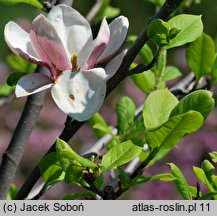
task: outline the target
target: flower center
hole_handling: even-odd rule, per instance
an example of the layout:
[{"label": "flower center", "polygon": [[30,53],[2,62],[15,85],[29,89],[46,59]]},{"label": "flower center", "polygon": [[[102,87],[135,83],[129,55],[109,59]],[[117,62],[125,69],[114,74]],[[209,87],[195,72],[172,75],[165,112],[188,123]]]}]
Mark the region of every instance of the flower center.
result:
[{"label": "flower center", "polygon": [[79,68],[77,62],[77,55],[75,54],[74,53],[71,57],[71,59],[72,71],[79,71]]}]

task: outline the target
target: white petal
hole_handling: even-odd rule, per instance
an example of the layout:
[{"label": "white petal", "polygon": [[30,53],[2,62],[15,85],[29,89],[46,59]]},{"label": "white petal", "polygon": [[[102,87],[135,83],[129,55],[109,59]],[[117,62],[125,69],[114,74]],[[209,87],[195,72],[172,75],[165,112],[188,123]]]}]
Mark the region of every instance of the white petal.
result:
[{"label": "white petal", "polygon": [[78,12],[74,9],[66,5],[61,4],[52,8],[47,17],[51,22],[56,29],[56,30],[64,45],[66,50],[68,50],[68,56],[70,59],[72,55],[75,54],[78,56],[78,66],[81,67],[85,64],[93,48],[93,43],[92,32],[89,24],[85,18]]},{"label": "white petal", "polygon": [[71,68],[71,64],[69,58],[68,58],[64,47],[54,27],[53,26],[46,17],[41,14],[35,18],[32,24],[32,27],[30,31],[30,37],[32,44],[33,47],[35,51],[40,58],[41,59],[49,64],[62,71],[64,70],[68,70]]},{"label": "white petal", "polygon": [[94,45],[93,50],[90,55],[86,64],[85,68],[89,69],[94,67],[97,61],[97,60],[104,51],[106,48],[109,42],[110,34],[110,32],[108,24],[105,18],[104,18],[102,22],[97,36],[95,40],[94,41]]},{"label": "white petal", "polygon": [[116,55],[113,59],[111,59],[105,67],[106,75],[107,75],[106,80],[108,80],[116,73],[120,66],[125,55],[127,51],[128,50],[126,50],[122,51],[120,54]]},{"label": "white petal", "polygon": [[33,74],[29,74],[22,77],[18,82],[16,86],[15,93],[17,97],[20,97],[30,95],[41,91],[49,88],[53,85],[53,81],[46,75],[42,73],[35,73]]},{"label": "white petal", "polygon": [[4,34],[6,42],[12,51],[16,54],[24,58],[29,61],[38,62],[39,60],[36,53],[34,51],[31,44],[29,34],[25,31],[18,25],[14,22],[11,21],[5,25]]},{"label": "white petal", "polygon": [[99,56],[98,63],[99,63],[103,62],[107,60],[120,48],[126,37],[129,25],[128,19],[127,18],[123,16],[120,16],[117,18],[109,24],[110,32],[110,38],[109,43],[107,47],[100,57]]},{"label": "white petal", "polygon": [[82,71],[76,72],[66,71],[59,77],[57,81],[53,86],[51,92],[54,100],[59,108],[68,115],[72,118],[79,121],[83,121],[87,120],[93,116],[99,109],[103,103],[106,92],[106,81],[105,79],[106,75],[104,69],[100,68],[96,68],[86,71]]}]

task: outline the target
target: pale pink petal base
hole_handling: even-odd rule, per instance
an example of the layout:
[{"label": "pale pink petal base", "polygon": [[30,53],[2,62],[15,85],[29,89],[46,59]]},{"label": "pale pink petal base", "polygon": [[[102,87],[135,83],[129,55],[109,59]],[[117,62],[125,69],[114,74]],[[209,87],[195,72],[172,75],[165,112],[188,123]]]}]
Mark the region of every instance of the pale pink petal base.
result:
[{"label": "pale pink petal base", "polygon": [[99,109],[103,103],[105,97],[106,91],[106,83],[105,79],[106,75],[104,69],[100,68],[95,68],[88,71],[82,71],[76,72],[66,71],[59,77],[57,81],[52,88],[51,92],[54,100],[59,108],[73,119],[80,121],[85,121],[92,117]]},{"label": "pale pink petal base", "polygon": [[7,44],[14,53],[22,57],[28,61],[35,62],[35,63],[40,61],[31,44],[30,38],[28,33],[25,31],[18,25],[15,22],[11,21],[7,23],[4,30],[4,34],[5,40]]},{"label": "pale pink petal base", "polygon": [[42,73],[37,73],[33,74],[29,74],[22,77],[18,82],[16,86],[15,93],[17,97],[21,97],[33,94],[49,88],[53,85],[53,81],[46,75]]},{"label": "pale pink petal base", "polygon": [[[33,47],[37,54],[41,59],[54,67],[59,69],[60,70],[68,70],[71,68],[71,64],[63,45],[56,31],[53,26],[47,19],[47,18],[42,15],[38,15],[35,19],[32,24],[32,27],[30,33],[31,42]],[[54,73],[54,77],[56,76]]]}]

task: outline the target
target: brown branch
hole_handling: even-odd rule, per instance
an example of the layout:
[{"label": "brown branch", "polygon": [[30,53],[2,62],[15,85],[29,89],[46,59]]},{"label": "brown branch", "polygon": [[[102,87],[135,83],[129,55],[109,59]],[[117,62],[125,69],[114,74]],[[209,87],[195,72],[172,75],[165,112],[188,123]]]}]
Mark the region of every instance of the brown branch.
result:
[{"label": "brown branch", "polygon": [[[106,96],[113,91],[116,87],[122,80],[128,76],[128,70],[131,64],[135,58],[138,54],[140,50],[148,40],[147,31],[148,25],[146,25],[143,31],[138,37],[136,41],[130,48],[126,54],[121,65],[115,75],[108,81],[107,86],[107,92]],[[16,199],[24,199],[28,195],[32,188],[40,177],[40,173],[38,167],[36,166],[30,175],[26,180],[15,198]],[[168,20],[170,16],[177,7],[181,4],[183,0],[166,0],[166,1],[162,7],[159,11],[151,20],[158,19]],[[66,124],[66,125],[63,131],[60,136],[61,139],[67,142],[68,140],[72,138],[75,133],[84,123],[84,122],[73,121],[71,124]],[[54,151],[55,151],[55,146],[53,145],[48,152],[48,153]]]},{"label": "brown branch", "polygon": [[94,19],[101,7],[103,2],[103,0],[96,0],[96,2],[86,16],[87,21],[91,24],[92,23]]},{"label": "brown branch", "polygon": [[[20,119],[17,125],[9,145],[6,151],[3,155],[3,157],[0,168],[0,199],[5,199],[11,183],[12,183],[19,163],[23,154],[25,147],[26,144],[34,127],[43,104],[45,92],[43,92],[28,97],[22,114]],[[40,71],[43,69],[40,67],[38,67],[38,71]]]}]

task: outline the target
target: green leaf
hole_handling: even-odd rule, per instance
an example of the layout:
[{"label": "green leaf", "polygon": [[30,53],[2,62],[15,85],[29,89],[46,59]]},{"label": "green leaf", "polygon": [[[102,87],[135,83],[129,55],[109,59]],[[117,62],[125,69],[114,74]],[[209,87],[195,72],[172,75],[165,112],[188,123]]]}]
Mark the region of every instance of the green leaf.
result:
[{"label": "green leaf", "polygon": [[169,46],[168,44],[167,48],[171,48],[181,46],[185,44],[193,41],[199,37],[202,34],[203,30],[203,24],[201,20],[201,16],[190,15],[182,14],[183,15],[178,15],[169,20],[168,23],[170,25],[171,29],[174,28],[181,30],[179,34],[173,39],[171,40]]},{"label": "green leaf", "polygon": [[14,5],[20,3],[24,3],[29,4],[40,9],[43,9],[43,5],[37,0],[1,0],[1,3],[9,5]]},{"label": "green leaf", "polygon": [[164,4],[165,0],[145,0],[154,4],[155,4],[155,5],[160,7]]},{"label": "green leaf", "polygon": [[208,179],[203,169],[199,168],[200,167],[193,166],[193,170],[198,179],[205,185],[206,185],[210,192],[215,192],[215,191]]},{"label": "green leaf", "polygon": [[122,188],[128,188],[129,186],[129,178],[127,173],[120,167],[119,166],[117,170],[119,174],[118,173],[118,177],[122,185]]},{"label": "green leaf", "polygon": [[79,155],[71,149],[69,145],[65,142],[63,140],[57,139],[56,143],[56,147],[57,157],[60,163],[60,164],[64,171],[66,171],[66,170],[71,163],[74,164],[75,162],[75,164],[79,163],[81,166],[86,167],[93,169],[97,168],[97,165],[91,161]]},{"label": "green leaf", "polygon": [[211,81],[212,85],[215,85],[217,82],[217,57],[216,55],[215,61],[213,65],[213,67],[211,71],[211,77],[212,77]]},{"label": "green leaf", "polygon": [[63,200],[74,200],[78,198],[83,197],[94,200],[96,199],[96,194],[92,192],[88,191],[86,192],[80,192],[72,194],[65,195],[62,199]]},{"label": "green leaf", "polygon": [[173,66],[167,66],[165,69],[162,77],[161,80],[166,81],[168,81],[176,78],[181,76],[182,75],[178,68],[177,68]]},{"label": "green leaf", "polygon": [[111,18],[113,18],[119,15],[120,11],[120,9],[119,8],[115,8],[110,6],[110,0],[103,0],[102,4],[95,17],[94,20],[95,23],[101,22],[104,17]]},{"label": "green leaf", "polygon": [[101,164],[101,171],[103,172],[109,169],[116,169],[117,167],[122,165],[130,161],[135,158],[141,153],[142,149],[142,148],[135,145],[129,140],[130,141],[123,142],[112,148],[103,156]]},{"label": "green leaf", "polygon": [[94,182],[94,184],[97,188],[102,189],[103,189],[104,182],[104,178],[103,174],[102,174],[98,176]]},{"label": "green leaf", "polygon": [[214,152],[209,153],[209,155],[214,163],[217,163],[217,152],[216,151],[212,151]]},{"label": "green leaf", "polygon": [[215,45],[212,39],[209,35],[203,33],[200,37],[189,45],[186,51],[187,62],[190,67],[194,73],[197,79],[198,80],[206,74],[210,72],[211,72],[212,69],[215,61]]},{"label": "green leaf", "polygon": [[6,200],[14,200],[15,197],[17,193],[17,188],[15,184],[11,184],[10,186],[9,193],[7,195]]},{"label": "green leaf", "polygon": [[[141,59],[143,64],[148,65],[152,60],[154,56],[153,57],[153,53],[150,47],[146,44],[145,44],[139,52],[139,55]],[[127,39],[128,43],[132,44],[136,41],[137,37],[138,36],[133,35],[129,35]]]},{"label": "green leaf", "polygon": [[181,171],[175,164],[171,163],[169,163],[169,164],[171,168],[171,173],[176,179],[172,181],[174,182],[177,189],[181,195],[185,200],[192,200],[192,198],[189,186],[184,176]]},{"label": "green leaf", "polygon": [[22,72],[18,72],[20,73],[15,72],[15,73],[10,74],[8,78],[7,79],[7,84],[10,86],[16,86],[19,79],[26,75],[28,73]]},{"label": "green leaf", "polygon": [[44,185],[42,190],[44,191],[46,190],[48,186],[53,185],[63,180],[64,178],[64,174],[62,169],[58,162],[57,157],[57,156],[56,152],[53,152],[48,154],[40,161],[39,166],[40,172],[42,177],[45,182],[45,185]]},{"label": "green leaf", "polygon": [[128,97],[122,97],[118,102],[116,106],[116,110],[118,118],[118,125],[117,123],[118,134],[120,134],[122,136],[126,133],[133,124],[134,123],[134,119],[135,115],[136,107],[133,101]]},{"label": "green leaf", "polygon": [[212,162],[211,164],[208,160],[204,160],[201,165],[201,166],[205,173],[209,181],[212,182],[212,177],[215,173],[215,168],[212,164]]},{"label": "green leaf", "polygon": [[161,47],[169,44],[169,33],[170,27],[168,23],[163,21],[164,20],[158,19],[151,22],[148,27],[148,33],[147,33],[149,38]]},{"label": "green leaf", "polygon": [[150,177],[140,176],[139,176],[135,178],[130,182],[130,186],[136,185],[139,184],[145,183],[149,181],[155,180],[168,181],[172,181],[176,179],[171,173],[164,173],[162,174],[158,174]]},{"label": "green leaf", "polygon": [[19,56],[15,55],[12,54],[12,55],[7,56],[7,62],[11,68],[20,72],[25,73],[30,73],[34,72],[37,66],[36,64],[32,64],[31,62],[27,61]]},{"label": "green leaf", "polygon": [[165,90],[159,90],[155,91],[148,96],[144,104],[143,113],[144,123],[146,128],[148,129],[152,129],[158,127],[167,121],[171,112],[176,105],[178,104],[178,99],[167,89],[163,89]]},{"label": "green leaf", "polygon": [[167,51],[168,50],[164,49],[160,52],[160,55],[157,61],[156,68],[157,68],[156,72],[155,72],[157,76],[161,76],[164,72],[166,66],[167,58]]},{"label": "green leaf", "polygon": [[142,92],[146,93],[146,94],[150,92],[150,90],[154,88],[155,84],[155,77],[154,73],[150,70],[144,72],[143,73],[135,74],[131,76],[132,79],[136,85]]},{"label": "green leaf", "polygon": [[217,195],[217,192],[211,192],[209,193],[208,193],[200,197],[199,200],[207,200],[211,198],[212,199],[214,199],[214,196]]},{"label": "green leaf", "polygon": [[117,8],[111,6],[107,6],[105,10],[102,19],[104,17],[108,18],[112,18],[116,17],[120,14],[120,10],[121,9]]},{"label": "green leaf", "polygon": [[175,146],[182,138],[184,136],[187,134],[194,132],[199,129],[202,125],[203,121],[203,117],[202,116],[199,112],[193,111],[189,111],[189,112],[175,116],[171,118],[159,128],[154,131],[147,132],[146,134],[147,138],[147,142],[152,148],[159,147],[162,149],[169,149]]},{"label": "green leaf", "polygon": [[70,164],[67,168],[67,169],[65,173],[65,183],[71,184],[72,183],[79,183],[83,181],[84,181],[83,178],[83,172],[84,168],[77,163],[78,164]]},{"label": "green leaf", "polygon": [[193,110],[200,112],[204,119],[206,119],[214,107],[215,102],[210,91],[204,90],[198,90],[196,91],[191,93],[184,97],[177,105],[173,110],[170,116],[171,117],[188,112],[188,111]]},{"label": "green leaf", "polygon": [[0,87],[0,99],[2,97],[6,97],[10,95],[14,89],[13,87],[7,85],[6,81],[5,83],[3,83]]}]

